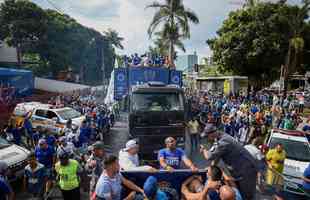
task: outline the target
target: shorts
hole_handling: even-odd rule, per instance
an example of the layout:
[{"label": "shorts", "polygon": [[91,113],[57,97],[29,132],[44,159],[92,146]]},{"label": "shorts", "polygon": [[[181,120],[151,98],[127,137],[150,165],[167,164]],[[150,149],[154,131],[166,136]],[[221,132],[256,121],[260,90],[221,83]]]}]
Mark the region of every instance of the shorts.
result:
[{"label": "shorts", "polygon": [[47,178],[49,181],[54,180],[55,180],[55,174],[52,168],[46,168],[46,174]]}]

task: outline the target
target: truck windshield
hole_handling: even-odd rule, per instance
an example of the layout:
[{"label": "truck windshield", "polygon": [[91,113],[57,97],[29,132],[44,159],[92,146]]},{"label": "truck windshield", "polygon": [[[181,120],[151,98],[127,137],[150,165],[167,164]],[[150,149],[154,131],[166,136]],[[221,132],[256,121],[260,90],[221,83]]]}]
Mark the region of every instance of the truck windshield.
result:
[{"label": "truck windshield", "polygon": [[182,111],[184,110],[184,106],[183,102],[182,95],[177,93],[135,93],[134,95],[133,93],[132,105],[132,109],[135,111]]},{"label": "truck windshield", "polygon": [[270,147],[273,148],[279,143],[281,143],[283,146],[286,152],[288,160],[289,159],[295,160],[297,161],[310,162],[310,151],[309,144],[305,142],[302,142],[291,140],[279,138],[272,138],[270,142]]},{"label": "truck windshield", "polygon": [[65,110],[61,110],[57,111],[58,114],[62,119],[67,120],[81,117],[81,113],[73,109],[63,109]]}]

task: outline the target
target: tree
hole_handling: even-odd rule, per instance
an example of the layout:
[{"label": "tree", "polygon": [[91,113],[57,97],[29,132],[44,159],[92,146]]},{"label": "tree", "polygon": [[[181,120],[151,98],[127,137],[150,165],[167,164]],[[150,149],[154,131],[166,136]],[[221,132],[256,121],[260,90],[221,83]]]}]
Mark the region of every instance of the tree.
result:
[{"label": "tree", "polygon": [[35,4],[25,0],[6,0],[0,6],[0,40],[4,40],[11,46],[15,47],[17,50],[18,63],[20,67],[22,63],[22,52],[25,47],[33,47],[37,45],[38,41],[42,38],[46,31],[46,20],[47,16],[43,9],[42,9]]},{"label": "tree", "polygon": [[218,31],[218,37],[207,41],[214,54],[214,60],[222,69],[236,73],[234,74],[246,75],[258,86],[268,85],[272,81],[278,78],[280,71],[280,66],[284,63],[289,45],[290,34],[288,29],[290,17],[294,10],[299,9],[298,6],[292,6],[281,3],[260,3],[254,6],[232,12],[231,12],[228,18],[224,21],[222,26]]},{"label": "tree", "polygon": [[80,74],[83,82],[91,84],[97,84],[102,82],[103,74],[102,66],[105,66],[104,73],[104,77],[109,77],[113,67],[113,53],[107,40],[104,36],[97,31],[83,26],[67,15],[61,14],[53,10],[47,10],[48,19],[47,23],[48,27],[47,32],[44,39],[40,40],[38,51],[47,71],[52,72],[55,77],[59,71],[66,70],[70,67],[76,73]]},{"label": "tree", "polygon": [[300,59],[303,52],[305,46],[305,42],[303,34],[305,30],[306,27],[307,29],[307,24],[304,20],[308,18],[308,13],[310,9],[310,0],[303,0],[303,6],[300,8],[295,8],[292,12],[288,13],[289,19],[289,44],[287,52],[286,59],[284,67],[284,71],[282,75],[284,79],[284,89],[285,95],[287,90],[288,82],[289,75],[297,70],[298,64],[300,65]]},{"label": "tree", "polygon": [[104,32],[105,37],[108,39],[115,48],[118,48],[123,50],[124,48],[122,44],[122,43],[124,39],[125,38],[120,37],[117,31],[110,29],[108,29],[108,30]]},{"label": "tree", "polygon": [[189,9],[185,7],[182,0],[165,0],[165,3],[154,2],[145,8],[153,8],[157,9],[157,10],[148,29],[148,33],[150,37],[155,33],[157,29],[161,28],[160,32],[161,38],[169,44],[169,57],[172,66],[174,66],[175,48],[177,45],[181,46],[185,49],[182,43],[179,43],[184,39],[190,38],[190,28],[189,23],[199,24],[199,20],[197,16],[194,12]]}]

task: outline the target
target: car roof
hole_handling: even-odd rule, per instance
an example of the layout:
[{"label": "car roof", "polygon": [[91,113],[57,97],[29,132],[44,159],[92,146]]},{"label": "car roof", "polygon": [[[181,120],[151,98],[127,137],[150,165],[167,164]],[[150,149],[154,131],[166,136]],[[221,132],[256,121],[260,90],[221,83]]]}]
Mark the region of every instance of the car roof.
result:
[{"label": "car roof", "polygon": [[273,137],[284,139],[292,140],[302,142],[308,142],[307,135],[307,133],[303,131],[297,130],[292,130],[276,129],[272,129],[272,131],[271,138],[275,138]]}]

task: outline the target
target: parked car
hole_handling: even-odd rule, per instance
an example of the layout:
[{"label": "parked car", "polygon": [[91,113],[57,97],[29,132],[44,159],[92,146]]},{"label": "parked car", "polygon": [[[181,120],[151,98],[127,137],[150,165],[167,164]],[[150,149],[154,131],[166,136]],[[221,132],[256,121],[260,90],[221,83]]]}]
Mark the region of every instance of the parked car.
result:
[{"label": "parked car", "polygon": [[11,172],[9,178],[10,181],[13,181],[19,178],[23,177],[25,165],[29,164],[27,163],[30,152],[30,151],[25,148],[22,147],[14,144],[9,143],[8,141],[0,137],[0,160],[4,161],[9,165],[10,171]]},{"label": "parked car", "polygon": [[12,118],[16,123],[20,123],[29,112],[31,115],[31,119],[34,130],[37,127],[41,127],[47,129],[50,133],[61,134],[66,123],[71,118],[73,126],[79,127],[84,119],[85,121],[85,117],[79,112],[69,107],[55,108],[51,105],[47,104],[42,104],[38,102],[30,102],[28,103],[22,103],[17,105],[13,113]]},{"label": "parked car", "polygon": [[310,146],[309,141],[305,132],[296,130],[273,129],[267,141],[268,148],[274,148],[278,143],[282,144],[286,152],[286,158],[284,164],[284,169],[283,173],[284,177],[284,190],[291,193],[302,195],[305,194],[299,189],[302,188],[302,179],[303,173],[309,164],[310,162]]}]

